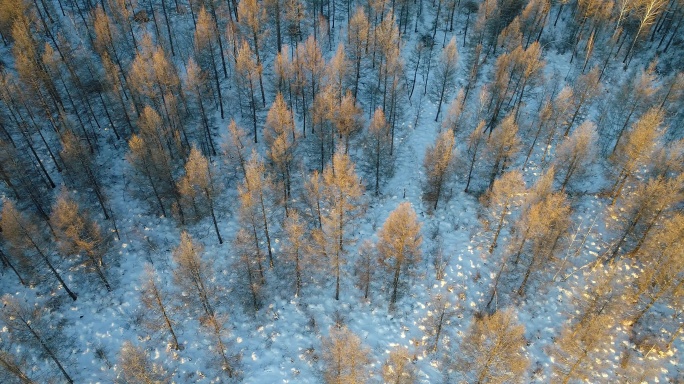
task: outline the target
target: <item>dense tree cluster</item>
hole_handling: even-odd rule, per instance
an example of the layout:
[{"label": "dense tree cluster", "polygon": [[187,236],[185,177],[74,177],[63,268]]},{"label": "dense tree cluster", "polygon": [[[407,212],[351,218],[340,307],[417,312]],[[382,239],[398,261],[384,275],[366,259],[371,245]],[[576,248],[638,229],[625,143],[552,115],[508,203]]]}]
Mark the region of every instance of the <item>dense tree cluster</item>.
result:
[{"label": "dense tree cluster", "polygon": [[[197,362],[196,374],[218,382],[249,377],[240,367],[241,347],[235,341],[235,314],[264,317],[282,297],[299,304],[316,295],[334,299],[335,305],[358,300],[402,324],[413,339],[397,339],[385,351],[368,346],[350,320],[339,314],[333,326],[317,327],[314,366],[327,383],[393,382],[410,383],[425,379],[417,361],[427,359],[450,382],[487,383],[527,382],[542,377],[553,382],[681,380],[681,372],[667,371],[664,356],[676,356],[682,347],[684,282],[684,79],[682,63],[684,4],[681,0],[434,0],[430,1],[340,0],[0,0],[0,289],[0,382],[24,383],[86,380],[68,333],[64,315],[75,302],[112,302],[122,295],[140,305],[116,351],[93,352],[108,365],[110,382],[161,383],[201,379],[176,377],[187,346],[200,339],[210,360]],[[468,221],[470,264],[479,270],[471,279],[455,271],[468,261],[451,257],[441,243],[465,225],[453,210],[455,202],[476,207],[477,220]],[[543,340],[529,330],[531,302],[556,299],[565,306]],[[164,245],[142,234],[143,217],[165,223]],[[416,304],[416,281],[433,279],[425,271],[434,266],[437,278]],[[125,285],[132,270],[143,271],[135,287]],[[151,352],[167,342],[167,360]]]}]

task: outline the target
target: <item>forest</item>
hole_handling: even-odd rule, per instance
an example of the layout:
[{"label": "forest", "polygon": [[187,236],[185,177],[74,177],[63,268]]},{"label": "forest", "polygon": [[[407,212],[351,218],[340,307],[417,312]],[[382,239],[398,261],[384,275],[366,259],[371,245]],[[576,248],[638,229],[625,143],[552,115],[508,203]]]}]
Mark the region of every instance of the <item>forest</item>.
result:
[{"label": "forest", "polygon": [[684,0],[0,0],[0,383],[337,383],[680,383],[684,377]]}]

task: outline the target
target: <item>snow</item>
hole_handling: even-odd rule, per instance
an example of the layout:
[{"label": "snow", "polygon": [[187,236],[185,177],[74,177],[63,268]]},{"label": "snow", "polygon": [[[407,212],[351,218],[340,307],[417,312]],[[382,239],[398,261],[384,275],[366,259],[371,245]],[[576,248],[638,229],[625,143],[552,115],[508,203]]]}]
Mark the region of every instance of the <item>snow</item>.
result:
[{"label": "snow", "polygon": [[[226,317],[228,352],[242,356],[238,369],[244,383],[321,383],[321,340],[338,321],[344,323],[372,351],[370,369],[376,372],[373,382],[382,382],[378,373],[392,348],[401,345],[418,355],[414,363],[420,383],[434,383],[444,380],[441,353],[457,354],[459,341],[486,302],[499,265],[498,253],[487,253],[488,241],[479,220],[481,208],[476,196],[462,192],[465,180],[460,176],[450,186],[453,195],[432,214],[422,200],[422,162],[427,147],[433,144],[442,126],[433,120],[437,106],[424,97],[418,106],[420,82],[411,106],[406,106],[406,118],[398,127],[395,147],[397,151],[395,176],[382,187],[381,197],[366,193],[367,211],[353,226],[356,240],[375,239],[375,232],[401,201],[411,201],[423,226],[423,261],[414,272],[395,308],[389,308],[388,284],[380,277],[374,279],[369,302],[353,284],[354,249],[343,274],[340,301],[333,300],[333,280],[321,275],[308,276],[300,296],[293,298],[293,286],[281,269],[282,262],[278,258],[282,234],[276,234],[273,243],[276,268],[267,272],[263,307],[255,313],[236,293],[242,289],[230,243],[238,229],[235,181],[225,181],[227,189],[217,208],[220,230],[226,240],[222,246],[217,244],[210,217],[185,228],[205,247],[203,258],[214,262],[215,280],[210,283],[219,290],[217,311]],[[6,271],[0,284],[0,291],[47,308],[60,308],[47,314],[53,324],[62,323],[60,332],[68,338],[68,370],[78,383],[110,383],[117,377],[118,350],[127,339],[147,349],[153,361],[162,365],[171,373],[173,383],[217,383],[226,381],[215,365],[212,337],[199,323],[194,311],[182,307],[173,312],[181,351],[174,351],[164,332],[150,332],[138,321],[143,310],[139,295],[143,266],[151,263],[160,275],[163,289],[171,294],[178,291],[173,284],[171,250],[178,244],[181,228],[173,219],[160,217],[132,194],[133,183],[124,176],[130,174],[122,146],[117,149],[109,148],[100,157],[102,170],[108,177],[106,185],[122,238],[115,242],[107,258],[113,291],[108,293],[95,279],[86,280],[63,267],[60,271],[80,297],[73,303],[60,291],[49,297],[43,287],[20,287]],[[577,190],[585,192],[573,199],[573,230],[578,234],[566,252],[567,269],[555,276],[557,282],[541,289],[532,288],[525,298],[506,299],[505,305],[514,305],[519,321],[525,325],[528,344],[524,351],[532,363],[525,382],[549,382],[553,361],[546,351],[572,313],[572,297],[586,285],[591,265],[608,249],[609,233],[603,215],[607,200],[597,194],[609,184],[600,164],[596,164]],[[445,331],[439,353],[430,353],[413,342],[423,339],[422,320],[428,316],[430,295],[436,292],[444,292],[459,309],[458,316]],[[612,366],[600,375],[608,382],[617,366],[621,346],[632,345],[627,327],[617,327],[614,341],[604,347],[612,358]],[[569,54],[546,50],[545,54],[547,79],[556,74],[564,78],[576,68],[569,63]],[[681,338],[667,357],[658,357],[666,360],[660,377],[651,378],[655,382],[668,379],[677,371],[681,376]],[[539,148],[533,155],[524,174],[529,186],[542,172]],[[447,262],[444,279],[437,282],[431,256],[439,245]],[[498,243],[505,244],[512,234],[505,228]],[[221,133],[228,121],[213,117]],[[460,137],[457,146],[462,156],[465,150],[465,139]],[[417,126],[412,125],[418,109],[422,108]],[[491,71],[492,61],[482,69],[483,74]],[[464,83],[466,68],[462,68],[460,83]],[[405,57],[412,46],[406,43]],[[635,277],[638,271],[624,270]]]}]

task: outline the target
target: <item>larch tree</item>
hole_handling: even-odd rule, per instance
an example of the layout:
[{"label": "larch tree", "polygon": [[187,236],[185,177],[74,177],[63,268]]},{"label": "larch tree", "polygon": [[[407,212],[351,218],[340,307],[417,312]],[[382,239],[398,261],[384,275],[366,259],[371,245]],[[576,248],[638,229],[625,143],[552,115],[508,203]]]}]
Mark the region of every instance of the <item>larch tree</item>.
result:
[{"label": "larch tree", "polygon": [[76,200],[72,199],[64,188],[53,206],[50,219],[54,231],[57,248],[64,257],[82,259],[77,262],[83,265],[87,270],[95,272],[108,291],[112,290],[106,275],[107,268],[104,262],[104,256],[108,250],[110,244],[106,235],[102,233],[99,224],[91,218],[89,212],[81,208]]},{"label": "larch tree", "polygon": [[523,259],[527,263],[521,284],[517,290],[518,295],[523,295],[533,273],[537,273],[549,270],[554,260],[555,255],[559,248],[559,243],[566,234],[570,223],[569,218],[572,211],[563,192],[550,194],[531,207],[524,216],[527,223],[525,227],[525,237],[516,256],[516,264],[522,251]]},{"label": "larch tree", "polygon": [[183,198],[190,201],[197,215],[201,217],[203,211],[209,210],[217,237],[220,245],[223,241],[218,226],[215,211],[215,199],[219,193],[219,189],[217,184],[212,175],[212,170],[209,162],[196,147],[193,146],[187,159],[185,166],[185,175],[179,180],[177,188]]},{"label": "larch tree", "polygon": [[342,272],[342,267],[346,264],[347,250],[354,242],[351,236],[349,225],[358,213],[364,188],[356,174],[354,164],[348,155],[338,151],[334,156],[331,164],[326,167],[321,177],[321,228],[313,231],[313,239],[316,246],[316,252],[325,258],[325,263],[335,278],[335,299],[339,301],[340,291],[340,283]]},{"label": "larch tree", "polygon": [[263,264],[264,258],[257,241],[255,241],[254,230],[254,226],[250,227],[249,224],[243,224],[236,235],[233,244],[237,258],[236,266],[241,272],[241,276],[246,284],[250,294],[252,307],[254,311],[260,310],[262,299],[262,287],[266,284]]},{"label": "larch tree", "polygon": [[467,150],[468,164],[469,162],[466,184],[464,191],[467,193],[470,185],[477,160],[481,154],[482,146],[486,142],[486,138],[484,134],[486,130],[486,124],[484,120],[480,120],[477,126],[469,136],[467,140]]},{"label": "larch tree", "polygon": [[633,290],[636,296],[635,312],[632,318],[632,323],[637,324],[652,310],[655,304],[665,302],[671,308],[677,308],[677,297],[684,295],[684,260],[681,256],[684,251],[684,214],[678,213],[664,222],[654,235],[648,239],[635,255],[636,259],[643,265],[643,271],[636,277]]},{"label": "larch tree", "polygon": [[[256,0],[247,0],[239,2],[237,10],[239,24],[246,44],[249,40],[249,44],[256,57],[255,67],[261,68],[262,65],[263,41],[266,30],[266,7],[264,7]],[[259,71],[257,78],[259,85],[261,94],[262,104],[265,107],[266,102],[261,71]]]},{"label": "larch tree", "polygon": [[486,315],[481,318],[475,318],[461,342],[459,355],[456,359],[454,367],[459,371],[465,380],[472,383],[506,383],[523,382],[523,374],[529,365],[529,359],[523,352],[526,342],[524,335],[525,329],[523,325],[519,323],[513,309],[498,311],[491,315]]},{"label": "larch tree", "polygon": [[353,95],[356,100],[358,96],[359,83],[362,75],[362,63],[368,53],[366,48],[368,43],[370,26],[369,21],[363,7],[358,6],[349,23],[347,36],[348,40],[344,47],[347,49],[347,55],[352,63],[353,69]]},{"label": "larch tree", "polygon": [[660,127],[663,121],[662,111],[654,107],[648,111],[637,121],[633,124],[632,128],[627,134],[610,158],[617,173],[611,192],[613,205],[621,195],[623,189],[627,184],[631,183],[644,168],[652,165],[652,160],[664,131]]},{"label": "larch tree", "polygon": [[379,194],[381,183],[388,179],[392,176],[394,168],[394,158],[390,152],[390,141],[391,139],[389,127],[382,109],[379,106],[375,111],[372,117],[364,139],[364,161],[365,167],[371,175],[373,182],[375,196]]},{"label": "larch tree", "polygon": [[431,295],[430,300],[427,305],[428,310],[425,318],[422,319],[421,324],[424,334],[423,339],[425,344],[429,344],[428,350],[432,352],[437,352],[441,341],[444,341],[446,332],[462,309],[451,297],[448,290],[447,292],[438,292]]},{"label": "larch tree", "polygon": [[520,148],[520,139],[518,135],[518,126],[515,122],[514,115],[511,114],[502,120],[501,122],[489,137],[486,144],[486,151],[491,162],[492,166],[489,177],[489,189],[491,190],[496,179],[503,170],[507,168],[512,159],[518,152]]},{"label": "larch tree", "polygon": [[574,315],[573,321],[580,327],[585,326],[599,315],[606,315],[621,322],[633,309],[635,297],[631,289],[631,279],[627,279],[620,274],[620,269],[626,267],[625,263],[615,263],[595,268],[585,275],[581,295],[573,295]]},{"label": "larch tree", "polygon": [[465,97],[463,89],[460,89],[455,98],[451,102],[448,107],[446,112],[447,114],[442,122],[442,129],[449,129],[453,130],[455,135],[459,134],[459,129],[461,125],[464,115]]},{"label": "larch tree", "polygon": [[438,136],[435,144],[427,148],[423,163],[426,175],[423,190],[423,199],[428,202],[433,210],[436,210],[440,199],[444,197],[446,186],[450,181],[454,174],[455,168],[455,140],[453,130],[446,130]]},{"label": "larch tree", "polygon": [[539,110],[535,125],[536,125],[535,133],[529,148],[523,166],[523,170],[527,165],[529,160],[539,141],[542,140],[543,154],[541,162],[544,164],[550,147],[558,135],[558,129],[567,124],[567,120],[572,107],[573,89],[567,85],[552,99],[546,99]]},{"label": "larch tree", "polygon": [[1,349],[0,350],[0,366],[3,370],[0,370],[0,378],[11,384],[15,380],[22,384],[35,384],[36,382],[31,379],[26,373],[27,370],[26,363],[12,354]]},{"label": "larch tree", "polygon": [[[29,261],[34,268],[42,263],[47,266],[52,274],[72,300],[76,301],[77,295],[69,289],[61,274],[57,270],[54,266],[49,256],[49,251],[42,246],[46,243],[42,238],[41,233],[31,217],[27,217],[19,211],[17,209],[12,201],[5,199],[2,202],[2,209],[0,221],[0,228],[2,228],[2,237],[6,243],[10,248],[10,253],[16,253],[18,257]],[[39,256],[40,262],[33,261],[33,251]]]},{"label": "larch tree", "polygon": [[648,34],[648,31],[655,22],[660,13],[664,11],[669,2],[666,0],[639,0],[633,10],[638,18],[639,24],[631,44],[624,57],[623,62],[629,64],[628,59],[631,61],[630,55],[639,39],[644,33]]},{"label": "larch tree", "polygon": [[500,178],[496,179],[491,189],[482,197],[482,201],[487,213],[484,218],[485,222],[485,227],[491,231],[493,235],[492,241],[488,249],[489,253],[493,252],[497,245],[499,236],[509,215],[516,206],[522,202],[521,199],[525,191],[525,184],[522,175],[520,171],[511,171],[503,174]]},{"label": "larch tree", "polygon": [[[211,73],[214,84],[214,88],[216,92],[215,100],[217,100],[219,105],[222,119],[224,118],[224,110],[222,94],[219,79],[219,74],[217,66],[217,57],[215,41],[218,37],[214,22],[210,13],[209,14],[203,6],[199,12],[195,28],[194,39],[194,49],[197,62],[204,73]],[[218,55],[223,54],[219,51]]]},{"label": "larch tree", "polygon": [[296,155],[298,144],[298,133],[296,130],[292,113],[289,109],[282,94],[278,93],[268,113],[264,130],[264,139],[268,147],[267,155],[272,171],[276,175],[277,181],[282,187],[281,199],[287,213],[289,205],[288,203],[291,198],[292,186],[292,172],[295,167]]},{"label": "larch tree", "polygon": [[358,247],[358,252],[359,256],[356,261],[355,266],[356,284],[358,288],[364,292],[364,300],[368,301],[370,297],[370,289],[377,267],[377,251],[375,245],[372,241],[366,240]]},{"label": "larch tree", "polygon": [[438,121],[441,109],[443,103],[450,98],[452,92],[455,87],[456,75],[458,59],[458,54],[455,37],[452,37],[448,45],[443,50],[439,61],[435,69],[434,84],[436,85],[432,88],[434,92],[433,98],[437,103],[437,112],[435,117],[435,121]]},{"label": "larch tree", "polygon": [[366,382],[370,377],[367,366],[370,362],[370,350],[362,344],[360,339],[346,327],[338,328],[331,328],[328,336],[323,338],[322,347],[323,360],[325,364],[323,373],[325,382],[331,384],[354,383]]},{"label": "larch tree", "polygon": [[349,89],[342,98],[340,105],[335,114],[334,119],[334,124],[344,146],[344,152],[347,153],[349,152],[350,141],[351,137],[361,130],[363,126],[362,115],[362,111],[354,99],[350,90]]},{"label": "larch tree", "polygon": [[291,109],[294,101],[296,95],[293,94],[295,71],[293,59],[290,55],[292,51],[289,45],[285,45],[281,52],[277,53],[274,61],[271,81],[273,89],[276,94],[280,93],[287,99],[288,105]]},{"label": "larch tree", "polygon": [[346,56],[344,49],[344,44],[340,43],[334,55],[327,64],[328,64],[325,70],[325,79],[327,84],[333,89],[333,93],[337,101],[338,105],[342,103],[342,99],[345,94],[345,90],[347,86],[350,67],[350,63]]},{"label": "larch tree", "polygon": [[632,118],[645,114],[652,110],[661,109],[655,107],[654,102],[660,88],[657,82],[658,80],[655,70],[655,61],[646,68],[641,71],[639,75],[625,81],[616,98],[617,114],[624,116],[624,123],[617,129],[615,143],[612,150],[614,154],[620,144],[624,134],[632,122]]},{"label": "larch tree", "polygon": [[188,305],[194,305],[199,303],[205,316],[210,317],[214,316],[215,312],[211,302],[214,295],[214,291],[213,287],[209,285],[213,279],[213,271],[212,262],[204,260],[202,258],[203,247],[192,239],[186,231],[181,233],[180,244],[173,251],[173,257],[176,267],[173,273],[174,281],[184,294],[183,299],[187,301]]},{"label": "larch tree", "polygon": [[171,62],[162,48],[153,44],[151,36],[145,34],[141,42],[141,46],[132,62],[128,71],[128,82],[134,94],[133,100],[140,106],[147,104],[153,106],[156,113],[160,115],[166,127],[169,131],[179,135],[182,140],[179,147],[183,150],[189,150],[185,129],[180,116],[181,109],[178,105],[177,95],[181,100],[185,100],[181,87],[180,79],[175,66]]},{"label": "larch tree", "polygon": [[554,167],[556,171],[557,179],[560,183],[560,187],[561,191],[565,191],[566,187],[574,180],[578,179],[581,175],[587,171],[587,167],[593,162],[597,154],[597,150],[596,145],[598,137],[595,125],[590,121],[585,121],[568,137],[562,141],[556,150],[556,155],[554,161]]},{"label": "larch tree", "polygon": [[567,136],[572,128],[575,121],[581,116],[588,105],[592,103],[594,99],[598,96],[601,90],[600,76],[598,67],[594,67],[591,71],[586,74],[579,76],[574,84],[572,95],[572,114],[564,132],[564,136]]},{"label": "larch tree", "polygon": [[282,249],[283,257],[289,262],[293,264],[294,269],[295,293],[295,297],[299,297],[303,284],[303,272],[308,270],[307,265],[310,265],[308,256],[309,240],[307,234],[308,229],[305,223],[296,211],[292,211],[283,224],[283,228],[285,235],[284,243]]},{"label": "larch tree", "polygon": [[297,48],[295,58],[295,67],[297,70],[301,91],[303,114],[305,116],[309,115],[308,108],[313,108],[314,102],[323,87],[323,79],[325,72],[325,60],[322,54],[321,49],[317,41],[310,35],[304,44],[300,44]]},{"label": "larch tree", "polygon": [[144,313],[144,323],[147,328],[154,332],[162,328],[169,332],[172,338],[172,347],[178,351],[180,347],[174,328],[175,322],[173,319],[173,307],[169,302],[166,292],[160,287],[157,274],[151,265],[146,265],[141,288],[140,289],[140,296],[141,302],[146,310]]},{"label": "larch tree", "polygon": [[583,323],[567,324],[563,327],[560,335],[550,347],[548,352],[554,362],[552,366],[553,380],[565,384],[577,380],[599,380],[601,370],[606,363],[605,358],[606,351],[605,346],[612,337],[612,332],[615,322],[609,315],[600,314],[592,317]]},{"label": "larch tree", "polygon": [[246,103],[250,114],[250,118],[253,126],[254,142],[258,143],[257,130],[257,113],[260,109],[257,104],[256,93],[257,80],[261,79],[262,67],[255,59],[252,50],[247,42],[244,40],[237,53],[235,67],[236,82],[241,101],[240,104]]},{"label": "larch tree", "polygon": [[398,289],[402,273],[409,273],[420,261],[422,254],[420,247],[422,243],[421,225],[417,218],[415,211],[407,201],[399,205],[390,215],[379,231],[378,234],[378,242],[376,246],[378,252],[380,264],[383,265],[386,271],[391,277],[391,282],[392,292],[390,300],[391,307],[396,303],[398,295]]},{"label": "larch tree", "polygon": [[246,167],[252,148],[248,139],[247,138],[247,134],[243,128],[237,125],[236,121],[232,120],[228,126],[228,136],[223,148],[224,152],[225,160],[233,173],[235,173],[238,179],[244,179],[246,172]]},{"label": "larch tree", "polygon": [[126,157],[128,162],[133,168],[135,175],[143,179],[152,192],[159,206],[162,215],[167,216],[164,200],[170,199],[176,204],[172,204],[178,211],[181,221],[184,222],[184,217],[174,174],[180,164],[180,160],[177,156],[176,150],[179,144],[178,135],[171,134],[167,129],[160,116],[153,108],[146,106],[142,112],[139,121],[140,133],[132,136],[128,141],[129,151]]},{"label": "larch tree", "polygon": [[193,97],[189,98],[189,103],[194,101],[199,109],[203,131],[199,136],[199,140],[203,151],[207,156],[216,156],[216,151],[212,131],[207,114],[207,109],[202,95],[206,93],[209,86],[207,81],[206,74],[192,58],[189,58],[186,66],[185,91]]},{"label": "larch tree", "polygon": [[317,228],[322,229],[322,214],[323,192],[323,184],[321,176],[318,170],[314,170],[310,176],[307,179],[304,184],[303,199],[308,206],[308,211],[310,212],[310,216],[314,218]]},{"label": "larch tree", "polygon": [[151,361],[149,354],[144,348],[137,346],[130,341],[124,341],[120,350],[118,364],[119,372],[118,377],[125,383],[133,383],[160,384],[166,382],[169,378],[167,372],[162,366]]},{"label": "larch tree", "polygon": [[608,259],[615,259],[621,252],[628,254],[637,252],[651,233],[663,218],[671,214],[684,200],[684,175],[680,175],[678,178],[670,179],[659,177],[638,184],[630,191],[620,196],[614,205],[608,207],[607,227],[618,230],[618,234],[614,241],[614,245],[610,249]]},{"label": "larch tree", "polygon": [[415,369],[411,360],[411,356],[407,347],[403,346],[397,346],[390,351],[386,361],[383,363],[382,370],[382,378],[384,382],[395,384],[414,384],[417,379]]},{"label": "larch tree", "polygon": [[62,327],[51,326],[43,316],[43,310],[38,307],[31,307],[18,301],[18,300],[11,295],[7,294],[2,297],[2,303],[3,307],[0,313],[0,320],[4,325],[4,329],[12,340],[23,345],[34,352],[35,356],[40,356],[50,360],[56,365],[64,378],[68,383],[73,384],[73,380],[66,370],[62,360],[60,345],[60,338],[59,329]]},{"label": "larch tree", "polygon": [[269,267],[274,268],[274,262],[272,250],[271,232],[269,222],[272,218],[271,202],[267,198],[272,192],[274,188],[272,179],[267,173],[265,169],[265,164],[258,154],[254,151],[245,168],[246,173],[243,183],[238,187],[238,191],[241,203],[241,217],[245,220],[250,223],[254,232],[256,243],[261,241],[256,233],[263,234],[266,240],[267,252],[269,259]]},{"label": "larch tree", "polygon": [[104,189],[102,186],[101,176],[97,170],[98,166],[93,156],[79,138],[69,131],[65,131],[62,135],[62,147],[61,156],[67,169],[70,173],[69,179],[73,182],[75,188],[84,188],[92,190],[103,213],[105,220],[112,219],[113,226],[118,237],[118,229],[116,224],[116,220],[112,217],[111,212]]}]

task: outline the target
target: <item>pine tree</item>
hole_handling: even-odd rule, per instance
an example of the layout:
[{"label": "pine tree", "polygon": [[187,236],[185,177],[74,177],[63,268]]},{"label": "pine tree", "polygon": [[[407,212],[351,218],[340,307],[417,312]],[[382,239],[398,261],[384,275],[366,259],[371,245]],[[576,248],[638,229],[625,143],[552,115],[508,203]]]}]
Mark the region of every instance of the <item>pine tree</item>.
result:
[{"label": "pine tree", "polygon": [[392,276],[392,293],[390,301],[391,306],[395,304],[397,300],[397,294],[402,272],[410,272],[420,261],[422,254],[420,247],[422,242],[421,225],[418,221],[417,216],[414,210],[408,202],[404,202],[399,205],[390,215],[379,231],[377,248],[379,256],[380,264],[384,266],[388,274]]},{"label": "pine tree", "polygon": [[481,318],[476,318],[469,328],[460,345],[460,353],[455,362],[455,367],[463,376],[466,381],[474,383],[497,383],[522,382],[522,375],[526,370],[529,364],[529,360],[522,350],[526,342],[524,335],[525,329],[523,325],[518,322],[512,309],[496,311],[493,315],[487,315]]},{"label": "pine tree", "polygon": [[434,145],[427,148],[423,164],[426,174],[426,178],[423,190],[424,195],[423,199],[430,204],[432,209],[436,210],[440,199],[444,197],[446,186],[450,181],[454,174],[455,160],[455,150],[454,146],[455,142],[454,134],[452,130],[444,130],[438,137]]},{"label": "pine tree", "polygon": [[345,383],[356,383],[365,382],[370,377],[366,367],[370,362],[370,350],[362,344],[358,336],[357,336],[345,327],[341,328],[331,328],[328,336],[324,338],[322,343],[323,355],[323,359],[325,363],[324,374],[324,379],[326,383],[334,384]]}]

